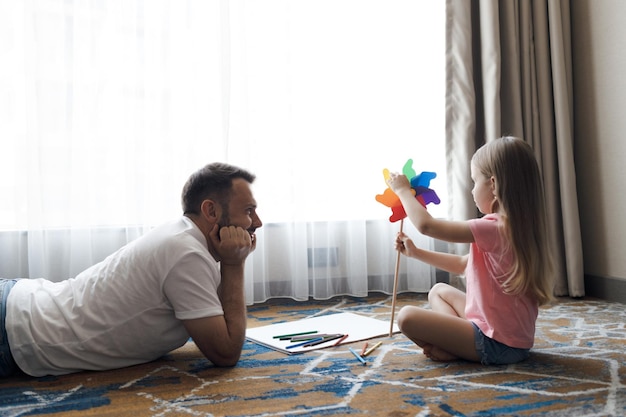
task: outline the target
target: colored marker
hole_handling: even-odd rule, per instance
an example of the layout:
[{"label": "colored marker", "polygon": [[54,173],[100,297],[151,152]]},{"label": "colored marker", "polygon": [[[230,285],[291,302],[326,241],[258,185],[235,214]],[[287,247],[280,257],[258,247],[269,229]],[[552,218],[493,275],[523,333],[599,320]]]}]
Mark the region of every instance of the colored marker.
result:
[{"label": "colored marker", "polygon": [[355,351],[352,347],[349,347],[349,349],[354,356],[364,365],[366,365],[366,361],[363,357],[359,355],[359,353]]},{"label": "colored marker", "polygon": [[380,341],[365,351],[362,355],[363,356],[367,356],[371,353],[381,345],[382,345],[382,342]]},{"label": "colored marker", "polygon": [[350,335],[346,334],[342,336],[333,346],[337,346],[349,336]]},{"label": "colored marker", "polygon": [[316,341],[309,341],[309,343],[305,344],[304,347],[316,346],[317,345],[341,338],[343,335],[341,334],[337,334],[339,335],[332,335],[325,337],[324,336],[320,342],[320,340]]},{"label": "colored marker", "polygon": [[289,349],[298,347],[306,345],[314,342],[321,341],[324,339],[322,338],[316,338],[318,339],[308,340],[287,346],[286,345],[286,349]]},{"label": "colored marker", "polygon": [[291,338],[291,337],[304,335],[313,334],[318,332],[317,330],[313,330],[313,331],[302,332],[298,333],[289,334],[273,336],[273,338],[277,339],[286,338]]},{"label": "colored marker", "polygon": [[288,338],[281,338],[281,340],[290,340],[293,342],[308,340],[310,340],[322,337],[326,338],[329,337],[335,336],[338,334],[323,334],[315,333],[315,334],[296,336],[295,336]]}]

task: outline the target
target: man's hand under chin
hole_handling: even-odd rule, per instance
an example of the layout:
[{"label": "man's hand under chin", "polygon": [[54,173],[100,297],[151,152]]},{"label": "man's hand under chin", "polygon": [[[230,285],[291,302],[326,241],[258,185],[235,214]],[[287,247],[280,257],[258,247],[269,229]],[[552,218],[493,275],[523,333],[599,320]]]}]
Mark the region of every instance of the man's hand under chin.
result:
[{"label": "man's hand under chin", "polygon": [[248,255],[256,248],[256,236],[241,227],[235,226],[226,226],[220,227],[216,224],[209,235],[211,239],[213,247],[217,253],[222,264],[237,265],[243,264]]}]

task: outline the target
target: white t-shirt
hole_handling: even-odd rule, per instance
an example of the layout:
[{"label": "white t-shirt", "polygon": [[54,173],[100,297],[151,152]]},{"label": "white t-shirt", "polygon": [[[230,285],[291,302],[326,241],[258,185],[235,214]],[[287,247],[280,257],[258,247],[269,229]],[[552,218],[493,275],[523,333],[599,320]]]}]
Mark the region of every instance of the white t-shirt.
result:
[{"label": "white t-shirt", "polygon": [[8,296],[6,325],[10,348],[17,365],[26,373],[33,376],[56,375],[85,370],[104,370],[124,367],[154,360],[186,343],[189,336],[180,320],[192,319],[222,315],[223,311],[217,292],[221,277],[217,262],[209,253],[205,236],[190,219],[183,217],[177,221],[157,227],[73,278],[56,283],[43,279],[21,279],[15,285]]}]

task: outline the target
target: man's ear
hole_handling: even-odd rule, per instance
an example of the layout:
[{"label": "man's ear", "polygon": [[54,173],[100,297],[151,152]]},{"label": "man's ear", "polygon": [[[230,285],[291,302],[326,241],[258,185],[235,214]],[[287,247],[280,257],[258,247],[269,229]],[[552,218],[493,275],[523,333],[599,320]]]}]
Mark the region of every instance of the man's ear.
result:
[{"label": "man's ear", "polygon": [[216,223],[220,216],[221,211],[221,207],[213,200],[207,199],[202,202],[201,207],[201,211],[203,216],[209,220],[213,220],[211,221]]}]

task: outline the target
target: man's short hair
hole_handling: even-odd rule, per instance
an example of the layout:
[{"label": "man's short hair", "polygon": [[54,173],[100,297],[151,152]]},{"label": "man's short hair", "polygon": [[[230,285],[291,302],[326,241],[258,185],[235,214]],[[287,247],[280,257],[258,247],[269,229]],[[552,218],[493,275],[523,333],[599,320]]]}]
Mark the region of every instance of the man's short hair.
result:
[{"label": "man's short hair", "polygon": [[230,194],[233,179],[241,178],[252,184],[255,179],[255,175],[242,168],[225,163],[215,162],[207,165],[192,174],[184,185],[182,192],[182,208],[184,214],[200,214],[202,202],[207,199],[212,199],[223,205],[227,206],[230,200]]}]

